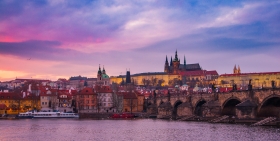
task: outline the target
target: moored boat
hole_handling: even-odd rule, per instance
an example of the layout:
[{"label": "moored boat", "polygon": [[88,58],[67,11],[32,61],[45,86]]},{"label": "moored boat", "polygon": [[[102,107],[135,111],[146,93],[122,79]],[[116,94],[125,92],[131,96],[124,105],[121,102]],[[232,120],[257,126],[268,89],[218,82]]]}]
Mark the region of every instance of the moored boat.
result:
[{"label": "moored boat", "polygon": [[17,118],[79,118],[79,115],[75,113],[71,113],[55,112],[26,112],[24,113],[19,113],[17,116]]},{"label": "moored boat", "polygon": [[116,113],[112,115],[111,118],[133,118],[136,116],[134,114],[128,113]]}]

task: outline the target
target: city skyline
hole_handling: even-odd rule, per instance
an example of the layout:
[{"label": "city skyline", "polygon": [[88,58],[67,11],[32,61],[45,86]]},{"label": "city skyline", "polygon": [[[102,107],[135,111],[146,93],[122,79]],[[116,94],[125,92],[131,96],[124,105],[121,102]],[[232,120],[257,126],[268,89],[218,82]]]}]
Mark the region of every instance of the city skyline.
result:
[{"label": "city skyline", "polygon": [[125,1],[121,0],[111,1],[53,1],[49,0],[23,1],[5,1],[0,1],[0,81],[4,81],[19,78],[49,79],[54,81],[58,78],[67,78],[80,75],[90,77],[96,77],[99,65],[105,68],[108,75],[113,76],[124,74],[129,68],[132,74],[144,72],[163,72],[166,54],[170,62],[170,56],[174,57],[176,49],[182,64],[185,55],[187,64],[198,63],[206,70],[217,70],[218,74],[232,73],[234,65],[239,65],[242,73],[259,72],[271,72],[280,71],[279,55],[280,19],[280,1],[273,1],[269,2],[248,0],[244,1],[232,0],[219,2],[199,1],[175,1],[163,0]]}]

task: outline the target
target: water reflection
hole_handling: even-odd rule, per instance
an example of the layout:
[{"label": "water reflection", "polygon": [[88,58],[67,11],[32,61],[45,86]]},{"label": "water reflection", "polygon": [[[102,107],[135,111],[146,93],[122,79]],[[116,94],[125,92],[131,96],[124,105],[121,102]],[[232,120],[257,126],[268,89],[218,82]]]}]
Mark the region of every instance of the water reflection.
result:
[{"label": "water reflection", "polygon": [[30,119],[28,120],[0,120],[1,130],[0,135],[0,140],[11,140],[15,141],[34,140],[87,140],[103,140],[101,141],[118,140],[158,140],[162,141],[166,140],[170,141],[175,140],[189,140],[193,141],[200,140],[216,140],[214,141],[223,140],[244,140],[248,141],[263,140],[280,140],[279,129],[268,127],[252,127],[244,125],[224,124],[211,124],[203,122],[183,122],[147,119],[135,120],[89,120],[67,119]]}]

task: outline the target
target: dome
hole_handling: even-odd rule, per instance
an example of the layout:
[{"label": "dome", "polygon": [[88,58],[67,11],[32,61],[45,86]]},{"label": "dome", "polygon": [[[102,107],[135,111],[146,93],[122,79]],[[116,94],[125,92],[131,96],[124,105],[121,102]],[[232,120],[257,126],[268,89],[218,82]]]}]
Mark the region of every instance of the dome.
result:
[{"label": "dome", "polygon": [[106,74],[102,74],[102,78],[108,78],[110,77]]}]

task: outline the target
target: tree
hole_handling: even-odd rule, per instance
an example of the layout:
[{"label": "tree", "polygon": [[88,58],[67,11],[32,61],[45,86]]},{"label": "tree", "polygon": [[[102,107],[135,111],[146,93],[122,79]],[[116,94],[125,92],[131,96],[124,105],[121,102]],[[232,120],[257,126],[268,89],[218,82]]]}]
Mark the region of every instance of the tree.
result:
[{"label": "tree", "polygon": [[159,79],[157,83],[157,86],[161,87],[162,85],[165,81],[163,79]]},{"label": "tree", "polygon": [[152,86],[156,86],[157,84],[157,78],[153,78],[153,76],[151,80]]},{"label": "tree", "polygon": [[122,106],[123,108],[122,103],[122,97],[117,95],[117,94],[119,91],[119,85],[115,83],[112,83],[113,97],[113,107],[115,107],[117,111],[117,112],[121,112],[122,110]]},{"label": "tree", "polygon": [[149,86],[151,84],[151,80],[147,79],[149,80],[146,80],[146,86]]},{"label": "tree", "polygon": [[147,79],[144,79],[143,77],[142,82],[144,86],[149,86],[151,84],[151,80]]},{"label": "tree", "polygon": [[145,86],[146,84],[146,79],[144,77],[142,80],[143,85]]}]

